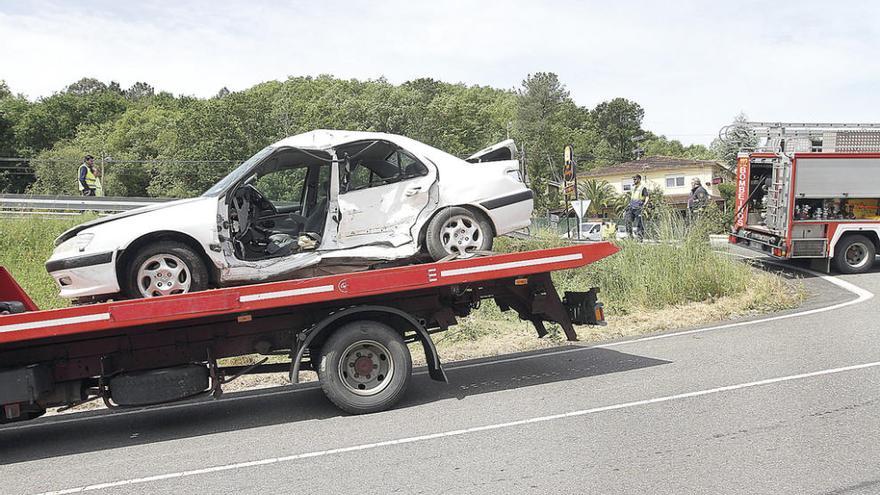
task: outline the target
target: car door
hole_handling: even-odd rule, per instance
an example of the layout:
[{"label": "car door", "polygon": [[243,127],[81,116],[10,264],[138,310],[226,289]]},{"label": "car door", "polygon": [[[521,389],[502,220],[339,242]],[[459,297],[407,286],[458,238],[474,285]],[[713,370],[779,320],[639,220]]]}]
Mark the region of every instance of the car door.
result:
[{"label": "car door", "polygon": [[345,186],[341,188],[337,198],[338,210],[337,214],[338,228],[335,241],[337,248],[349,248],[373,244],[385,244],[396,247],[414,242],[414,226],[421,212],[428,206],[430,189],[436,178],[436,169],[430,167],[403,150],[398,150],[386,159],[365,161],[357,164],[346,174]]}]

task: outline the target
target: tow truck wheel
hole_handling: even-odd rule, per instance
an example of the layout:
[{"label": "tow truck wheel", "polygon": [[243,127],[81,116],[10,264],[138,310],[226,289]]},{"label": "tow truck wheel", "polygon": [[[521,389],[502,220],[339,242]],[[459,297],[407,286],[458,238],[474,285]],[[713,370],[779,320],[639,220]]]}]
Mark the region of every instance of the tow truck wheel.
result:
[{"label": "tow truck wheel", "polygon": [[187,245],[173,241],[164,241],[153,244],[149,244],[137,252],[125,271],[125,278],[121,281],[125,294],[132,298],[145,298],[201,291],[207,289],[209,276],[206,267],[197,254]]},{"label": "tow truck wheel", "polygon": [[859,235],[852,235],[844,237],[836,247],[836,253],[834,257],[834,261],[837,269],[842,273],[847,274],[861,273],[866,272],[871,269],[875,258],[876,250],[873,242],[865,236]]},{"label": "tow truck wheel", "polygon": [[379,321],[361,320],[343,325],[334,332],[321,348],[321,357],[317,370],[322,389],[328,398],[341,409],[352,414],[372,413],[388,409],[398,402],[405,392],[411,377],[412,362],[410,353],[400,333]]}]

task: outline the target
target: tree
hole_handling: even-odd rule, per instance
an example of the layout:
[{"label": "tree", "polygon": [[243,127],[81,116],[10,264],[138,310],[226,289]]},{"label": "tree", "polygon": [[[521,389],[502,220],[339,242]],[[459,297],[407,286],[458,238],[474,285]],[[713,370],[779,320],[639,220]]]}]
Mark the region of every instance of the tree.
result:
[{"label": "tree", "polygon": [[124,95],[128,100],[137,101],[145,98],[154,96],[155,92],[154,87],[145,82],[137,82],[124,91]]},{"label": "tree", "polygon": [[748,120],[747,116],[741,112],[734,119],[732,124],[723,128],[718,138],[714,140],[710,146],[712,150],[722,162],[726,165],[729,170],[734,170],[736,166],[737,154],[745,149],[752,148],[757,145],[757,139],[746,124]]},{"label": "tree", "polygon": [[66,87],[63,92],[78,96],[85,96],[105,91],[109,88],[106,84],[95,78],[83,78]]},{"label": "tree", "polygon": [[563,144],[558,144],[558,128],[560,111],[570,99],[569,93],[556,74],[541,72],[528,76],[522,83],[522,88],[518,90],[516,132],[521,145],[525,150],[527,167],[532,189],[536,192],[536,205],[540,212],[555,204],[555,200],[546,193],[548,182],[557,175],[556,169],[561,167],[558,163],[561,158]]},{"label": "tree", "polygon": [[601,103],[592,111],[592,121],[600,138],[607,143],[610,148],[613,161],[622,162],[632,159],[632,153],[635,146],[632,139],[642,134],[641,124],[644,117],[644,110],[635,102],[622,98],[617,98]]},{"label": "tree", "polygon": [[646,138],[639,143],[644,156],[664,156],[697,160],[717,160],[718,156],[711,150],[705,146],[698,144],[684,146],[679,140],[669,140],[664,136],[656,136],[652,133],[645,131]]},{"label": "tree", "polygon": [[591,200],[587,212],[594,216],[613,205],[616,192],[612,186],[605,180],[589,179],[578,182],[578,189],[580,198]]}]

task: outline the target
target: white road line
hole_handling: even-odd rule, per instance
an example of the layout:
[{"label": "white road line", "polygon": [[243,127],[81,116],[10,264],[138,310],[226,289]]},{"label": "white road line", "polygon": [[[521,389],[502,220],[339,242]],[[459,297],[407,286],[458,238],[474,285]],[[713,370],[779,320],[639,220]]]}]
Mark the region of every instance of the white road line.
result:
[{"label": "white road line", "polygon": [[779,383],[877,367],[880,366],[880,361],[780,377],[660,397],[573,411],[564,413],[448,431],[339,448],[216,466],[199,469],[167,473],[144,477],[69,488],[45,493],[39,495],[60,495],[87,492],[116,487],[145,484],[164,480],[196,476],[289,462],[300,460],[374,449],[391,446],[408,444],[489,431],[529,425],[611,411],[669,402]]},{"label": "white road line", "polygon": [[[809,315],[843,308],[848,306],[862,303],[874,297],[873,293],[853,284],[829,275],[798,267],[784,265],[788,268],[801,271],[823,279],[858,296],[853,300],[810,310],[783,315],[690,330],[666,333],[657,335],[589,346],[574,346],[545,353],[520,356],[466,364],[453,364],[444,368],[447,372],[452,371],[533,359],[599,348],[617,347],[637,343],[700,333]],[[105,414],[43,422],[29,423],[1,428],[0,431],[9,430],[17,430],[115,417],[146,412],[180,409],[216,403],[276,396],[317,389],[317,385],[309,387],[282,390],[258,394],[251,394],[232,397],[226,397],[219,401],[190,402],[160,406],[150,406],[140,409],[121,411]],[[426,370],[414,372],[414,376],[427,374]],[[747,257],[729,252],[734,256]],[[763,262],[780,265],[773,261]]]}]

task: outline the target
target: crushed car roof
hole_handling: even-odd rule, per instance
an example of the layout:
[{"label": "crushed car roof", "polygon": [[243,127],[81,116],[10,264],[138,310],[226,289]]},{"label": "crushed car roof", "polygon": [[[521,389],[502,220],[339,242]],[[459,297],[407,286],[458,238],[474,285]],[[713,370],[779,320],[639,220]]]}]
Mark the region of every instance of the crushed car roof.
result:
[{"label": "crushed car roof", "polygon": [[356,141],[369,140],[383,140],[388,141],[410,151],[423,155],[435,162],[447,162],[451,160],[458,164],[468,164],[460,158],[416,140],[403,136],[389,133],[360,131],[319,129],[288,137],[273,144],[272,147],[279,147],[288,146],[305,149],[324,150]]}]

